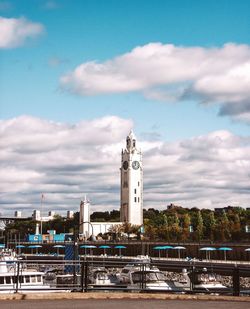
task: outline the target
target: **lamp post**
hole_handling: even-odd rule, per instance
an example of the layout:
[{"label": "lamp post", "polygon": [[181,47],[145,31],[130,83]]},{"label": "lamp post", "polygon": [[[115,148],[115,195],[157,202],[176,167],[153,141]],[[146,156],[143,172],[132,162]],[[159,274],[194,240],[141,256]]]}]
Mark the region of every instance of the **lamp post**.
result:
[{"label": "lamp post", "polygon": [[[90,236],[92,239],[94,236],[94,231],[93,224],[89,221],[83,221],[85,222],[81,222],[81,223],[77,225],[78,231],[78,237],[79,235],[79,230],[82,225],[87,223],[88,224],[91,226],[92,234]],[[74,228],[74,232],[76,232],[75,226]],[[75,235],[76,237],[76,234]]]},{"label": "lamp post", "polygon": [[82,225],[87,223],[91,226],[92,232],[92,233],[91,237],[93,241],[95,241],[94,236],[94,231],[93,224],[89,221],[86,221],[82,222],[76,226],[74,227],[74,260],[76,260],[77,254],[76,250],[78,247],[78,239],[76,231],[76,227],[78,228],[78,237],[79,235],[79,229]]},{"label": "lamp post", "polygon": [[74,265],[73,269],[74,283],[74,284],[78,283],[76,281],[76,259],[78,255],[78,239],[76,231],[76,227],[78,230],[78,237],[79,235],[79,229],[83,224],[87,223],[91,226],[92,232],[91,238],[95,241],[94,236],[94,230],[93,225],[92,223],[88,221],[85,221],[75,226],[74,227]]},{"label": "lamp post", "polygon": [[143,235],[145,231],[144,225],[142,224],[139,228],[139,235],[141,243],[141,253],[143,256],[145,252],[143,251],[145,251],[143,240]]}]

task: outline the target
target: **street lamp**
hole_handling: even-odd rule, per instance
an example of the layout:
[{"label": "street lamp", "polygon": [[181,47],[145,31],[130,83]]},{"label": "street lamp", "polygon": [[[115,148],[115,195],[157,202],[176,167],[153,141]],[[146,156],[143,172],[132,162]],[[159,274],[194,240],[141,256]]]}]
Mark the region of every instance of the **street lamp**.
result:
[{"label": "street lamp", "polygon": [[[77,225],[78,231],[78,237],[79,235],[79,230],[82,225],[87,223],[88,224],[91,226],[92,234],[91,233],[90,238],[94,241],[95,241],[94,236],[94,229],[93,224],[89,221],[83,221],[85,222],[81,222],[81,223]],[[75,226],[74,228],[74,234],[76,231]]]},{"label": "street lamp", "polygon": [[76,232],[76,226],[78,229],[78,237],[79,235],[79,230],[82,225],[86,223],[90,225],[92,230],[92,234],[91,237],[93,241],[95,241],[94,232],[93,224],[92,223],[88,221],[85,221],[75,226],[74,227],[74,265],[73,269],[74,283],[75,284],[77,283],[76,274],[76,259],[78,255],[78,238]]},{"label": "street lamp", "polygon": [[89,221],[85,221],[83,222],[82,222],[76,226],[75,225],[74,228],[74,260],[76,260],[77,255],[78,255],[76,251],[78,248],[78,239],[76,231],[76,227],[77,227],[78,231],[78,237],[79,235],[79,229],[82,225],[87,223],[88,224],[91,226],[92,231],[92,235],[90,236],[92,241],[95,241],[96,240],[94,235],[94,231],[93,224]]}]

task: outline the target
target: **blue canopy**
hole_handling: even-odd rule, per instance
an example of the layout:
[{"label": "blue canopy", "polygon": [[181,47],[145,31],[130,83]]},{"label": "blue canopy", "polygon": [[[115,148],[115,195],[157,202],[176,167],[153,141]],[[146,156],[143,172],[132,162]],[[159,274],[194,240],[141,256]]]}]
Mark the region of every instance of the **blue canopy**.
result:
[{"label": "blue canopy", "polygon": [[89,249],[98,248],[94,245],[81,245],[80,248],[84,248]]},{"label": "blue canopy", "polygon": [[221,247],[219,248],[218,249],[218,250],[223,251],[231,251],[234,249],[227,247]]},{"label": "blue canopy", "polygon": [[125,249],[127,247],[122,245],[118,245],[114,247],[117,249]]},{"label": "blue canopy", "polygon": [[0,248],[5,248],[5,244],[0,244]]},{"label": "blue canopy", "polygon": [[65,246],[63,245],[55,245],[52,247],[57,248],[65,248]]},{"label": "blue canopy", "polygon": [[164,248],[164,246],[156,246],[152,249],[157,250],[163,250]]},{"label": "blue canopy", "polygon": [[173,249],[180,250],[185,250],[187,248],[183,246],[175,246],[177,247],[173,247]]},{"label": "blue canopy", "polygon": [[99,248],[104,249],[112,248],[110,246],[106,245],[102,245],[100,246],[99,247]]},{"label": "blue canopy", "polygon": [[25,248],[25,246],[23,245],[16,245],[16,248]]},{"label": "blue canopy", "polygon": [[28,248],[41,248],[43,246],[39,245],[29,245]]},{"label": "blue canopy", "polygon": [[173,246],[167,245],[162,247],[164,248],[162,249],[173,249]]}]

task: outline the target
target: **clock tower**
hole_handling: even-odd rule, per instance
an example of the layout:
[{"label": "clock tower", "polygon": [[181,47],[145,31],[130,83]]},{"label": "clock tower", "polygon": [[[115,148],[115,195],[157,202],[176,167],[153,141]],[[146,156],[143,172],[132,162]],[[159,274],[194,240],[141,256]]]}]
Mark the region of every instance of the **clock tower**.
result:
[{"label": "clock tower", "polygon": [[126,142],[126,148],[122,150],[121,157],[121,206],[120,210],[121,216],[121,221],[130,223],[136,225],[143,225],[143,176],[142,159],[142,155],[141,150],[138,150],[136,143],[136,138],[132,130],[127,137]]}]

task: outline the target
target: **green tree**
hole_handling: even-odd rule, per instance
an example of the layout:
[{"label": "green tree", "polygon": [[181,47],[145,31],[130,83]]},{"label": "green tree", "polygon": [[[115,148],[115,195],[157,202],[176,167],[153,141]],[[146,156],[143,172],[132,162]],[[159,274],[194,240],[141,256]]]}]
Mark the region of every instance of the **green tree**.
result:
[{"label": "green tree", "polygon": [[175,213],[173,219],[173,223],[170,228],[170,236],[172,240],[176,240],[179,241],[181,236],[181,232],[180,221],[177,213]]},{"label": "green tree", "polygon": [[240,218],[238,214],[236,213],[234,216],[233,220],[233,224],[231,226],[231,230],[232,240],[240,240],[241,238],[241,227]]},{"label": "green tree", "polygon": [[230,229],[230,223],[226,212],[223,210],[220,222],[220,240],[224,242],[225,241],[230,239],[231,238]]},{"label": "green tree", "polygon": [[212,242],[215,240],[216,226],[216,221],[213,210],[211,213],[210,211],[209,218],[208,228],[209,230],[209,237]]},{"label": "green tree", "polygon": [[200,242],[203,236],[203,233],[204,227],[202,215],[200,209],[197,213],[197,219],[196,234],[196,239]]},{"label": "green tree", "polygon": [[189,226],[190,228],[191,220],[190,215],[187,213],[185,213],[183,217],[183,225],[182,236],[182,240],[185,241],[189,239],[190,233]]}]

